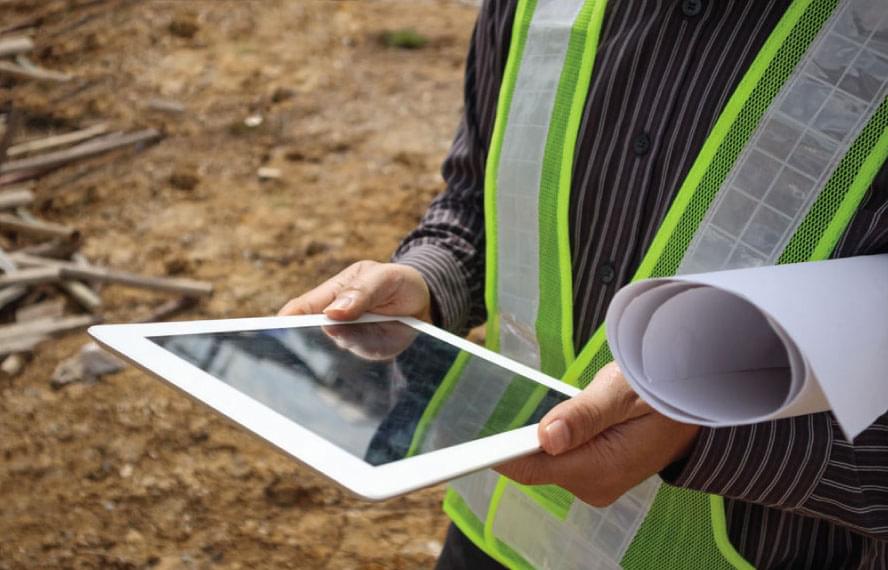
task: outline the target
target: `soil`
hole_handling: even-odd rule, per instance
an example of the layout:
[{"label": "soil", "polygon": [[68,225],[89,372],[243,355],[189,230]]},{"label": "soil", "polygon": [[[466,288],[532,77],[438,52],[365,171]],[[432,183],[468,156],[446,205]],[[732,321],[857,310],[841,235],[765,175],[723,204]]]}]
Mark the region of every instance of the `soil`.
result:
[{"label": "soil", "polygon": [[[37,180],[35,214],[79,229],[84,237],[83,253],[92,261],[147,274],[180,276],[211,281],[217,292],[180,318],[217,318],[271,314],[292,297],[361,258],[385,260],[443,185],[438,171],[460,114],[463,61],[477,7],[452,0],[306,1],[245,1],[7,0],[0,4],[0,28],[23,26],[37,46],[31,61],[74,76],[66,83],[29,83],[0,78],[0,96],[26,115],[16,141],[56,133],[106,120],[122,130],[152,127],[165,133],[160,143],[73,164]],[[130,368],[90,384],[78,383],[54,391],[48,383],[54,367],[88,340],[81,332],[43,343],[21,376],[0,379],[0,569],[49,568],[431,568],[448,524],[440,508],[441,486],[377,505],[357,500],[143,373]],[[103,292],[106,322],[140,319],[165,298],[161,296],[109,285]],[[387,40],[405,29],[412,40],[401,49]]]}]

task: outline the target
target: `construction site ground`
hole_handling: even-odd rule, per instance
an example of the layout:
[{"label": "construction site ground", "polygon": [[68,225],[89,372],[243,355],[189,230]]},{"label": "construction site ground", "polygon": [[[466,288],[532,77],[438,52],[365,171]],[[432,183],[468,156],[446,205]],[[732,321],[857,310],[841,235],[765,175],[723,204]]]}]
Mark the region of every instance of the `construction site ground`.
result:
[{"label": "construction site ground", "polygon": [[[165,134],[156,145],[120,151],[62,168],[36,180],[34,209],[42,218],[79,228],[89,260],[139,273],[211,280],[216,293],[177,318],[222,318],[273,314],[288,299],[362,258],[385,260],[443,185],[438,171],[459,119],[465,53],[477,7],[460,1],[152,0],[8,0],[0,4],[2,28],[22,20],[35,43],[34,63],[72,75],[65,83],[16,82],[0,94],[27,116],[17,140],[58,133],[107,119],[119,129],[156,128]],[[41,344],[20,376],[0,378],[0,569],[67,568],[245,568],[431,568],[448,524],[441,510],[442,487],[375,504],[351,498],[321,478],[149,376],[131,368],[96,381],[52,389],[49,380],[55,367],[89,339],[80,331]],[[143,317],[165,297],[112,285],[103,290],[106,322],[125,322]],[[406,43],[385,34],[407,29]]]}]

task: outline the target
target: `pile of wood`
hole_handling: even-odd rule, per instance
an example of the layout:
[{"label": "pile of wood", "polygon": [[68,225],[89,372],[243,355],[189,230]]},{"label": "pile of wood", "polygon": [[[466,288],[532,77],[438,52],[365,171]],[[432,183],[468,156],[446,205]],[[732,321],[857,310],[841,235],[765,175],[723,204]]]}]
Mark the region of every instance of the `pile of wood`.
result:
[{"label": "pile of wood", "polygon": [[212,284],[190,279],[146,276],[90,263],[79,251],[81,240],[77,229],[37,219],[23,206],[34,198],[28,188],[17,188],[0,192],[0,242],[20,244],[20,247],[0,249],[0,313],[8,315],[6,324],[0,324],[0,370],[11,375],[18,374],[25,362],[25,355],[50,336],[101,322],[103,304],[101,294],[102,284],[111,283],[173,294],[175,298],[138,319],[142,321],[161,320],[192,304],[194,299],[212,294]]},{"label": "pile of wood", "polygon": [[[111,283],[169,293],[178,297],[138,320],[160,320],[189,305],[197,298],[212,294],[212,284],[188,279],[144,276],[91,263],[79,252],[82,240],[79,230],[36,218],[28,208],[34,200],[33,180],[57,168],[115,150],[136,145],[143,146],[160,140],[160,134],[154,128],[127,132],[115,130],[106,122],[88,125],[67,132],[15,141],[24,113],[10,106],[0,112],[0,232],[0,370],[10,375],[18,374],[26,361],[26,356],[41,342],[53,335],[95,324],[102,320],[101,286]],[[33,48],[33,42],[26,36],[0,36],[0,80],[62,82],[70,80],[68,75],[37,67],[26,56]]]},{"label": "pile of wood", "polygon": [[30,61],[27,54],[31,52],[34,46],[32,40],[26,36],[10,36],[0,38],[0,75],[9,76],[20,79],[56,82],[66,82],[72,79],[69,75],[37,66]]}]

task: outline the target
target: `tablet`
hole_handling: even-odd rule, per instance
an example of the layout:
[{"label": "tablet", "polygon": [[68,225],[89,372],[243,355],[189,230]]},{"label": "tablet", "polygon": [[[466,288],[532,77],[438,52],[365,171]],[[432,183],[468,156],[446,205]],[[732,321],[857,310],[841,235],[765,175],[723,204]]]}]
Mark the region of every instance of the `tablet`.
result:
[{"label": "tablet", "polygon": [[93,326],[88,332],[101,345],[193,397],[356,495],[369,500],[384,500],[538,451],[537,423],[548,410],[576,393],[576,389],[433,326],[414,319],[367,315],[353,322],[332,321],[321,315]]}]

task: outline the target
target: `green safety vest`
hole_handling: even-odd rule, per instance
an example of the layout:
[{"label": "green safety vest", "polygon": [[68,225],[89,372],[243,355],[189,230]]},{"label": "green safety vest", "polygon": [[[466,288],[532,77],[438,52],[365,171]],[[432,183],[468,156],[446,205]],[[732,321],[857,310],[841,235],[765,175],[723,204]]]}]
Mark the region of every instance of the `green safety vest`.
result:
[{"label": "green safety vest", "polygon": [[[883,17],[884,0],[796,0],[787,10],[732,95],[680,189],[633,279],[733,268],[824,259],[830,255],[888,153],[888,17]],[[488,347],[577,387],[585,386],[610,357],[602,325],[578,356],[574,354],[568,212],[575,145],[593,66],[606,0],[519,0],[485,175],[487,338]],[[481,549],[510,568],[750,568],[729,542],[722,498],[665,485],[655,475],[606,508],[592,508],[556,486],[525,487],[488,470],[456,480],[447,491],[444,509],[458,526]],[[410,453],[419,452],[424,437],[437,432],[433,424],[477,426],[508,412],[511,425],[521,425],[535,409],[545,390],[520,394],[507,374],[477,382],[460,381],[473,360],[459,357],[425,413]],[[447,405],[451,401],[498,402],[490,408]]]}]

